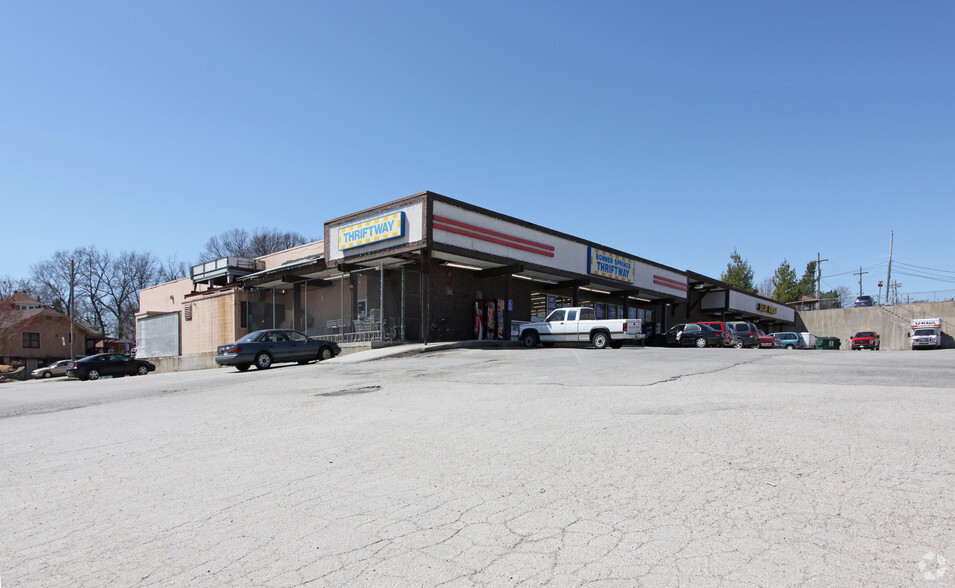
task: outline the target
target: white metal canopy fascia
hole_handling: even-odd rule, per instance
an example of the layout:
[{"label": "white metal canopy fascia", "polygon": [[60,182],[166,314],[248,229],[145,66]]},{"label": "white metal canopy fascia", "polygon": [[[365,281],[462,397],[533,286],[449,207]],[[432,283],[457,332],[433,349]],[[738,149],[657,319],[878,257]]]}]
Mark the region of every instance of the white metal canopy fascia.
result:
[{"label": "white metal canopy fascia", "polygon": [[[539,283],[543,286],[552,286],[571,281],[584,281],[590,283],[580,286],[583,290],[601,294],[628,295],[635,300],[643,302],[649,302],[655,299],[671,297],[661,294],[642,291],[635,296],[631,294],[637,289],[632,285],[617,283],[594,276],[567,272],[553,273],[540,268],[529,269],[525,268],[520,271],[510,274],[515,278]],[[432,255],[436,259],[444,262],[445,267],[474,271],[490,270],[508,267],[506,263],[499,263],[441,251],[435,251]],[[514,265],[522,265],[519,261]]]}]

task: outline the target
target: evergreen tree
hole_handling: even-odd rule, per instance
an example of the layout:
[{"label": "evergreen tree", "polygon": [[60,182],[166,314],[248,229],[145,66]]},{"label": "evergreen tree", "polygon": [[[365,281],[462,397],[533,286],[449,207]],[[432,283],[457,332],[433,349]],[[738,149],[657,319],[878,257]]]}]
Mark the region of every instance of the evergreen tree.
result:
[{"label": "evergreen tree", "polygon": [[751,265],[739,255],[735,247],[730,259],[726,269],[721,275],[721,280],[739,290],[753,294],[757,294],[757,290],[754,284],[754,274]]},{"label": "evergreen tree", "polygon": [[815,298],[815,291],[816,269],[817,262],[814,259],[807,264],[805,272],[799,282],[798,287],[797,300],[805,296]]},{"label": "evergreen tree", "polygon": [[797,281],[795,272],[791,267],[785,258],[780,265],[775,271],[773,278],[773,299],[784,304],[799,300],[799,285]]}]

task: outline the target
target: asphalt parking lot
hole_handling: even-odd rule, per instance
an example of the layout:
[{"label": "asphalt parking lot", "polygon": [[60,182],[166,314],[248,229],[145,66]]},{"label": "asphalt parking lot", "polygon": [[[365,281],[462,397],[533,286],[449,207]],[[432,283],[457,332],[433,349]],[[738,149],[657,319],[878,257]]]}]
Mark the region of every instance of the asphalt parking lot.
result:
[{"label": "asphalt parking lot", "polygon": [[352,586],[920,585],[954,585],[955,557],[955,351],[892,352],[629,348],[617,350],[574,348],[450,349],[364,361],[357,355],[305,366],[290,365],[243,373],[228,368],[84,382],[59,379],[0,385],[0,585],[6,587],[135,585]]}]

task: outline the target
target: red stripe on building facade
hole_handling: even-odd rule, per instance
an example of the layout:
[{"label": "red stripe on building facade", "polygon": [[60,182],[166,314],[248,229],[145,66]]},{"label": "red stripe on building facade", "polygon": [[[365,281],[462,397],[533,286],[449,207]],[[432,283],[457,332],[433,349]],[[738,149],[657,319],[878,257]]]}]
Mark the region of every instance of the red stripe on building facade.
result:
[{"label": "red stripe on building facade", "polygon": [[433,228],[467,236],[550,257],[554,257],[554,247],[552,246],[509,235],[439,216],[433,216]]},{"label": "red stripe on building facade", "polygon": [[653,277],[653,283],[659,285],[668,287],[684,291],[687,291],[688,289],[687,285],[678,281],[663,276],[655,275]]},{"label": "red stripe on building facade", "polygon": [[[491,237],[483,233],[476,232],[471,230],[466,230],[448,225],[443,225],[436,222],[433,224],[434,228],[444,230],[449,232],[479,239],[485,241],[503,245],[508,247],[522,250],[550,257],[554,257],[553,251],[542,251],[542,250],[517,244],[513,242]],[[437,222],[437,217],[434,218]]]},{"label": "red stripe on building facade", "polygon": [[483,233],[494,237],[501,238],[520,243],[541,249],[551,251],[556,250],[553,246],[528,240],[518,237],[501,233],[452,219],[438,216],[433,217],[435,222],[453,225],[468,230]]}]

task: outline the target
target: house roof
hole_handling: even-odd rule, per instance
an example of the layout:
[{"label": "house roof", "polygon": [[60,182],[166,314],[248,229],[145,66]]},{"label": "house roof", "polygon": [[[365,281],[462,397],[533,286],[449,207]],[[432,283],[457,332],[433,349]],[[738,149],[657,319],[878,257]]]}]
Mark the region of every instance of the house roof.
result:
[{"label": "house roof", "polygon": [[16,304],[40,305],[41,303],[25,292],[19,291],[15,291],[10,299]]},{"label": "house roof", "polygon": [[[52,316],[61,318],[69,321],[69,317],[66,315],[48,308],[38,308],[32,309],[18,311],[22,320],[18,322],[26,323],[39,316]],[[99,332],[87,325],[75,320],[75,326],[91,335],[95,335]]]}]

